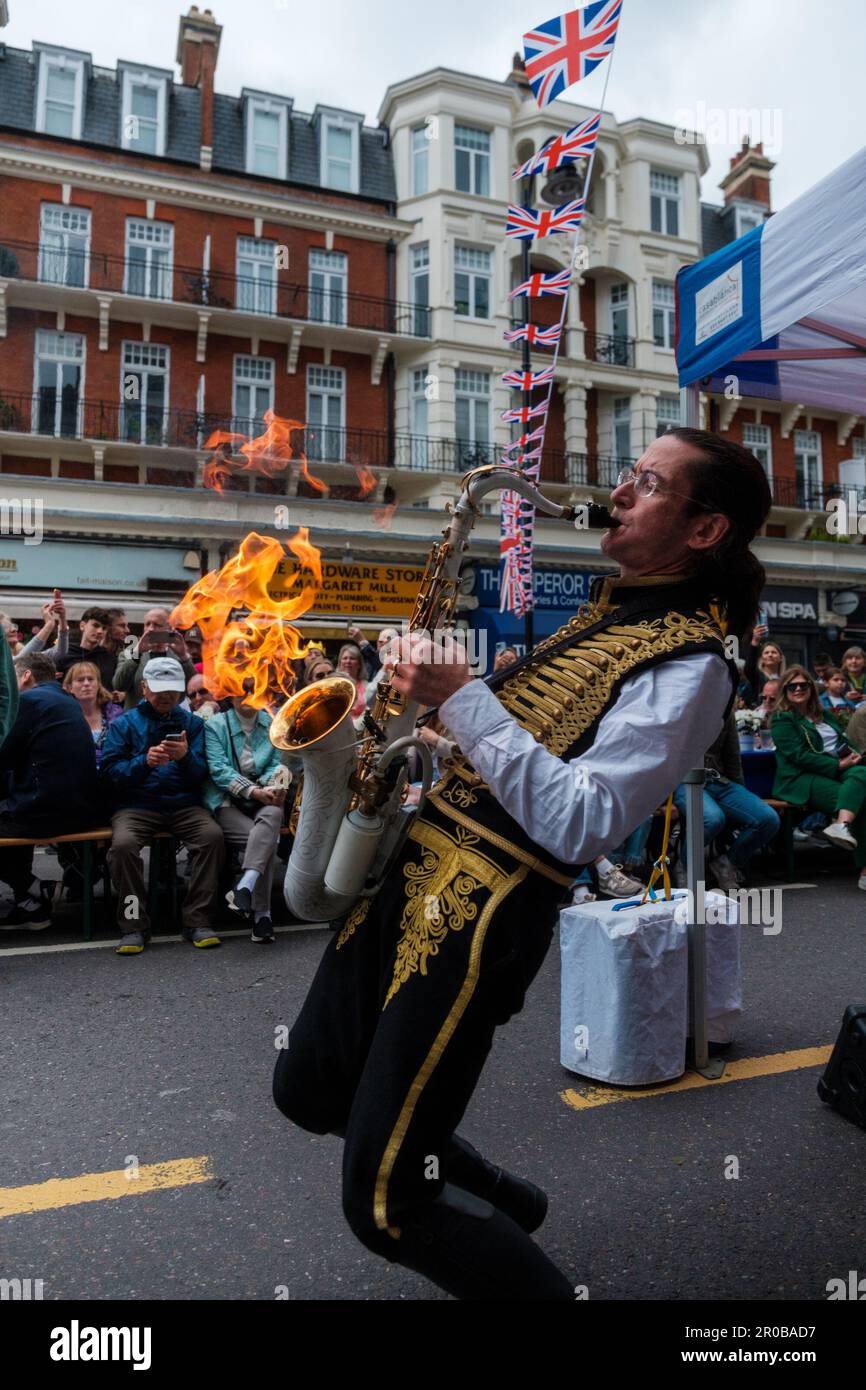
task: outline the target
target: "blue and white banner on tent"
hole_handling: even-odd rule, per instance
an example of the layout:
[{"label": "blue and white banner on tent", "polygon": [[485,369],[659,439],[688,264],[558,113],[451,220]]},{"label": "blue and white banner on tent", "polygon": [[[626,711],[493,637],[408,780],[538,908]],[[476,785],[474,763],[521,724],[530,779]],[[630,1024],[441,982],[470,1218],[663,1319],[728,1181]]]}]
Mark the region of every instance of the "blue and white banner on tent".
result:
[{"label": "blue and white banner on tent", "polygon": [[866,147],[815,186],[761,226],[707,258],[680,271],[677,280],[677,359],[681,387],[708,378],[710,390],[724,390],[727,377],[736,377],[736,394],[860,412],[866,395]]}]

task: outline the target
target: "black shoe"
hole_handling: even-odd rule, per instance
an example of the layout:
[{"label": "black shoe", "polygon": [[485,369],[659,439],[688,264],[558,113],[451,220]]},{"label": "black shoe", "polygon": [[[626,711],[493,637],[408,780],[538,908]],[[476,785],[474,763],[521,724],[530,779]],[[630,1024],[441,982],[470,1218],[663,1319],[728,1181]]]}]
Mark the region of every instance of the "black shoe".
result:
[{"label": "black shoe", "polygon": [[253,923],[251,930],[251,941],[258,944],[274,943],[275,938],[273,926],[270,916],[266,916]]},{"label": "black shoe", "polygon": [[422,1275],[460,1300],[574,1301],[574,1290],[565,1276],[517,1224],[491,1204],[447,1183],[438,1197],[415,1216],[400,1222],[400,1234],[387,1258]]},{"label": "black shoe", "polygon": [[48,928],[51,924],[52,919],[50,905],[42,899],[36,907],[26,909],[17,904],[7,916],[0,921],[0,928],[4,929],[25,928],[32,930],[42,930]]},{"label": "black shoe", "polygon": [[226,901],[231,909],[244,915],[250,915],[252,908],[252,892],[249,888],[236,886],[226,894]]},{"label": "black shoe", "polygon": [[448,1181],[469,1192],[488,1201],[509,1216],[528,1234],[541,1227],[547,1213],[548,1199],[544,1191],[538,1186],[488,1162],[471,1144],[455,1133],[451,1140],[445,1166]]}]

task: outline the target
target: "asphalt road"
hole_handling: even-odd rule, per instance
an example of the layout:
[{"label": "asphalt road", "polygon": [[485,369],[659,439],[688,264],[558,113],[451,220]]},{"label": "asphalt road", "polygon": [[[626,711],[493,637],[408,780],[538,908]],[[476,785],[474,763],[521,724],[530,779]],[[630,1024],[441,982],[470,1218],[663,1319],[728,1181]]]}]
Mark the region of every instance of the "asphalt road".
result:
[{"label": "asphalt road", "polygon": [[[120,1197],[82,1202],[80,1184],[60,1208],[0,1216],[0,1278],[43,1279],[45,1299],[440,1299],[446,1296],[417,1276],[375,1259],[354,1241],[339,1209],[341,1142],[297,1131],[276,1111],[269,1096],[276,1026],[293,1020],[326,939],[320,929],[283,932],[272,949],[253,947],[244,936],[227,938],[219,951],[200,952],[181,942],[156,943],[140,957],[118,958],[108,946],[65,950],[62,937],[6,933],[0,941],[5,1102],[0,1120],[0,1189],[12,1188],[192,1158],[209,1159],[205,1181],[140,1192],[130,1180]],[[552,1200],[540,1243],[592,1299],[825,1300],[827,1280],[866,1269],[865,1134],[824,1108],[815,1092],[821,1065],[575,1111],[562,1094],[583,1084],[558,1061],[559,957],[554,945],[519,1017],[501,1031],[462,1130],[487,1156],[542,1184]],[[848,873],[805,874],[812,886],[785,890],[783,929],[776,937],[750,926],[743,931],[744,1016],[730,1058],[759,1057],[833,1043],[846,1004],[866,1001],[866,900]],[[732,1154],[739,1160],[739,1179],[724,1177]]]}]

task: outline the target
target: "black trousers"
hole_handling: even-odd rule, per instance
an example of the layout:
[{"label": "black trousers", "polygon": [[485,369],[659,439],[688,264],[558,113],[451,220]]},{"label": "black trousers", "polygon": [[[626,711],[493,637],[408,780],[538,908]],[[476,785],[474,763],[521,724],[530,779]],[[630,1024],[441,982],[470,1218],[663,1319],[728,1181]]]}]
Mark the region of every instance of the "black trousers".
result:
[{"label": "black trousers", "polygon": [[[276,1063],[273,1098],[286,1117],[310,1132],[344,1134],[343,1208],[351,1228],[365,1246],[389,1260],[422,1268],[401,1255],[405,1229],[416,1225],[440,1195],[448,1177],[449,1149],[492,1045],[494,1031],[518,1011],[548,949],[564,889],[506,852],[453,823],[416,821],[395,869],[376,898],[360,902],[327,946],[305,1002]],[[509,1239],[525,1242],[527,1259],[551,1263],[516,1225]],[[542,1296],[516,1293],[503,1286],[501,1296]]]}]

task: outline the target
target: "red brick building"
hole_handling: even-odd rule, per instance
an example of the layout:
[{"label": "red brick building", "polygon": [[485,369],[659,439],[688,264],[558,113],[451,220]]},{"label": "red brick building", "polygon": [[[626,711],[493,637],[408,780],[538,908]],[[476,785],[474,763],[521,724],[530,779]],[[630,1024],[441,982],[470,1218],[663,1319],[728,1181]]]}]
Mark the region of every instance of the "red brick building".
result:
[{"label": "red brick building", "polygon": [[[395,245],[411,228],[397,220],[388,133],[353,113],[320,106],[311,114],[297,113],[289,96],[246,90],[232,97],[214,90],[222,27],[194,6],[180,22],[176,58],[181,73],[120,62],[111,70],[96,67],[88,54],[34,42],[32,51],[5,49],[0,60],[0,484],[10,498],[36,490],[44,505],[46,538],[4,575],[23,595],[51,582],[89,599],[101,591],[153,597],[185,588],[196,550],[210,567],[248,530],[274,527],[274,495],[290,502],[291,525],[310,523],[304,502],[316,498],[315,520],[334,535],[330,553],[339,555],[358,528],[350,518],[370,483],[358,470],[394,463],[393,404],[395,356],[425,321],[394,298]],[[223,498],[200,489],[213,430],[259,437],[269,412],[304,425],[291,439],[331,490],[326,500],[303,480],[297,460],[264,476],[233,468]],[[106,541],[115,559],[105,568]],[[369,501],[382,500],[382,480]]]}]

